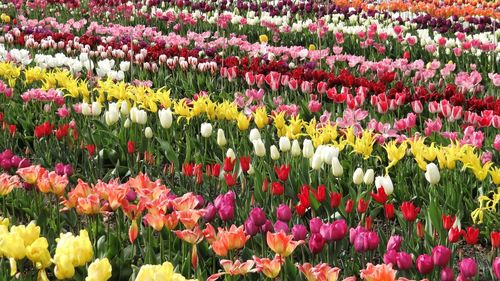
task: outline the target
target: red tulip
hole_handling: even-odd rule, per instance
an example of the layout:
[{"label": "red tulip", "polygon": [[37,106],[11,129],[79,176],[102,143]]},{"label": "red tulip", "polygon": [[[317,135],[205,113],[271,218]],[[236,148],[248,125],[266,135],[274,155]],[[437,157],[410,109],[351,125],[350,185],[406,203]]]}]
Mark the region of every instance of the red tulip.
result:
[{"label": "red tulip", "polygon": [[388,219],[393,219],[394,217],[394,205],[391,203],[387,203],[389,204],[384,204],[385,217]]},{"label": "red tulip", "polygon": [[377,202],[381,204],[384,204],[387,200],[387,196],[385,192],[383,187],[379,187],[377,191],[379,192],[377,193],[375,193],[371,192],[370,194],[373,199]]},{"label": "red tulip", "polygon": [[241,157],[240,158],[240,162],[241,170],[246,173],[250,168],[250,156],[245,157],[243,156]]},{"label": "red tulip", "polygon": [[12,124],[13,125],[9,125],[9,131],[11,135],[15,135],[16,131],[17,130],[16,125]]},{"label": "red tulip", "polygon": [[466,241],[468,245],[475,245],[478,241],[479,231],[480,230],[473,227],[468,227],[466,232],[464,233],[463,234]]},{"label": "red tulip", "polygon": [[326,187],[323,185],[319,185],[321,186],[318,186],[317,190],[311,189],[313,190],[311,190],[315,197],[318,202],[323,202],[326,198]]},{"label": "red tulip", "polygon": [[237,174],[236,173],[232,174],[230,173],[226,173],[225,175],[224,173],[225,180],[228,187],[230,187],[236,185]]},{"label": "red tulip", "polygon": [[492,247],[495,248],[499,248],[500,246],[500,232],[498,231],[492,231],[490,235]]},{"label": "red tulip", "polygon": [[451,217],[451,215],[442,215],[442,220],[444,229],[446,230],[450,230],[455,222],[456,220],[456,216]]},{"label": "red tulip", "polygon": [[287,181],[288,179],[290,169],[290,165],[288,165],[282,164],[281,167],[279,167],[275,166],[274,169],[277,176],[279,180],[283,181]]},{"label": "red tulip", "polygon": [[458,242],[458,241],[461,237],[464,232],[463,230],[459,230],[458,227],[454,227],[450,229],[448,233],[448,238],[449,242],[454,243]]},{"label": "red tulip", "polygon": [[224,165],[223,168],[226,173],[229,173],[233,171],[235,161],[237,160],[230,157],[226,157],[224,161]]},{"label": "red tulip", "polygon": [[410,222],[415,221],[418,214],[420,210],[420,208],[415,207],[413,203],[405,201],[401,206],[401,211],[405,220]]},{"label": "red tulip", "polygon": [[95,145],[93,144],[88,144],[87,143],[86,148],[90,156],[93,156],[95,153]]},{"label": "red tulip", "polygon": [[284,186],[279,182],[273,182],[271,188],[271,193],[274,195],[278,195],[278,196],[283,194],[284,192]]},{"label": "red tulip", "polygon": [[419,221],[417,224],[417,236],[421,238],[422,239],[424,238],[425,234],[424,227],[423,229],[423,224]]},{"label": "red tulip", "polygon": [[135,143],[132,141],[128,141],[127,146],[127,150],[128,154],[133,154],[135,150]]},{"label": "red tulip", "polygon": [[367,208],[369,204],[369,200],[366,200],[366,202],[363,198],[359,198],[358,203],[357,209],[358,213],[362,213],[366,212]]},{"label": "red tulip", "polygon": [[342,198],[342,193],[335,192],[331,192],[330,195],[330,206],[333,208],[338,208],[340,204],[340,202]]},{"label": "red tulip", "polygon": [[215,177],[219,177],[220,173],[220,170],[221,166],[218,162],[217,164],[212,165],[211,172],[211,174]]},{"label": "red tulip", "polygon": [[351,213],[353,209],[354,203],[355,202],[351,199],[349,199],[346,203],[345,209],[346,213]]}]

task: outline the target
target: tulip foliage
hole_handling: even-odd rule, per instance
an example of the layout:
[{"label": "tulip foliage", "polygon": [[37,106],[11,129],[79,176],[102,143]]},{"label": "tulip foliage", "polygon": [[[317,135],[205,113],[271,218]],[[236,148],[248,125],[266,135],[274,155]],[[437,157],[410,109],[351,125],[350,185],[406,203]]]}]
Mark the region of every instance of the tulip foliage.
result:
[{"label": "tulip foliage", "polygon": [[499,2],[483,0],[443,1],[390,1],[270,1],[125,1],[105,0],[13,1],[0,3],[0,162],[0,280],[75,280],[96,281],[119,280],[370,280],[500,280],[500,163]]}]

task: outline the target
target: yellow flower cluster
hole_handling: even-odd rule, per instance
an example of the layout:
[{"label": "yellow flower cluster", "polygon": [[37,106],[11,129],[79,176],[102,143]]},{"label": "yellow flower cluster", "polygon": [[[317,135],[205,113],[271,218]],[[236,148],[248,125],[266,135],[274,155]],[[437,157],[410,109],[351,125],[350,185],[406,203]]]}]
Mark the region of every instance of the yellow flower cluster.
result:
[{"label": "yellow flower cluster", "polygon": [[40,236],[40,227],[36,225],[32,222],[27,225],[21,225],[9,227],[10,222],[9,219],[0,217],[0,258],[4,257],[9,259],[11,270],[11,276],[14,276],[17,272],[17,261],[21,260],[27,257],[39,271],[38,276],[39,280],[48,280],[44,269],[51,265],[51,257],[48,248],[48,242],[46,238]]},{"label": "yellow flower cluster", "polygon": [[4,13],[3,12],[0,16],[1,21],[4,23],[9,23],[11,20],[10,16]]},{"label": "yellow flower cluster", "polygon": [[[140,269],[135,281],[162,281],[166,280],[177,281],[189,281],[179,273],[175,273],[173,265],[169,262],[165,262],[161,265],[143,265]],[[196,279],[188,279],[193,281]]]},{"label": "yellow flower cluster", "polygon": [[[484,213],[487,212],[491,212],[494,214],[498,213],[497,212],[497,206],[500,201],[500,185],[495,192],[493,190],[491,198],[487,196],[481,196],[478,198],[480,206],[470,214],[474,223],[483,223],[484,217]],[[498,170],[496,171],[500,173],[500,169],[496,169]]]},{"label": "yellow flower cluster", "polygon": [[72,278],[75,273],[75,267],[83,266],[88,262],[92,260],[93,254],[93,250],[87,230],[81,230],[78,236],[75,236],[71,233],[60,234],[60,238],[56,239],[57,245],[53,261],[55,265],[54,273],[58,279],[65,279]]},{"label": "yellow flower cluster", "polygon": [[20,75],[21,73],[21,69],[15,66],[15,65],[8,62],[0,62],[0,77],[8,80],[9,87],[13,88],[15,86],[17,79]]}]

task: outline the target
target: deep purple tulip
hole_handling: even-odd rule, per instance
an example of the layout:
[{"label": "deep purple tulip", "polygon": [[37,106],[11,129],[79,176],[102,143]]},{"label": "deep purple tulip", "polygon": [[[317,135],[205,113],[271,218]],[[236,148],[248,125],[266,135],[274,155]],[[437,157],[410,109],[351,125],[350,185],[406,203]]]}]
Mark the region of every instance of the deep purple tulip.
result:
[{"label": "deep purple tulip", "polygon": [[244,229],[246,234],[251,236],[255,236],[259,231],[259,227],[256,226],[253,221],[249,218],[247,218],[247,219],[244,223]]},{"label": "deep purple tulip", "polygon": [[266,220],[266,222],[261,226],[260,227],[260,232],[264,234],[268,232],[273,232],[273,225],[271,221],[270,220]]},{"label": "deep purple tulip", "polygon": [[312,234],[319,233],[322,225],[323,225],[323,223],[321,219],[316,217],[317,218],[314,218],[309,221],[309,225],[310,231]]},{"label": "deep purple tulip", "polygon": [[5,158],[0,161],[0,168],[4,169],[5,170],[9,170],[11,167],[11,163],[10,159],[5,159]]},{"label": "deep purple tulip", "polygon": [[57,163],[54,170],[57,175],[61,176],[65,174],[64,171],[65,165],[62,163]]},{"label": "deep purple tulip", "polygon": [[31,166],[31,163],[29,159],[25,158],[23,158],[20,162],[18,166],[18,169],[23,168],[25,168]]},{"label": "deep purple tulip", "polygon": [[400,236],[398,235],[394,235],[390,237],[387,243],[386,251],[394,250],[399,251],[403,240],[404,239]]},{"label": "deep purple tulip", "polygon": [[289,222],[292,216],[292,212],[290,208],[286,205],[281,203],[277,209],[277,216],[278,220],[280,220],[284,222]]},{"label": "deep purple tulip", "polygon": [[215,217],[217,211],[215,207],[212,203],[209,203],[205,208],[204,220],[208,222],[211,222]]},{"label": "deep purple tulip", "polygon": [[475,260],[471,258],[464,258],[459,264],[460,273],[463,277],[467,278],[471,278],[477,275],[477,264]]},{"label": "deep purple tulip", "polygon": [[288,234],[289,232],[290,231],[287,223],[279,220],[277,220],[274,225],[274,231],[277,232],[283,231],[284,232]]},{"label": "deep purple tulip", "polygon": [[454,279],[454,275],[452,269],[450,267],[446,267],[442,269],[440,274],[441,278],[441,281],[453,281]]},{"label": "deep purple tulip", "polygon": [[313,234],[312,234],[309,240],[309,248],[312,254],[316,254],[321,252],[323,250],[325,242],[325,239],[320,235],[322,234],[315,233]]},{"label": "deep purple tulip", "polygon": [[295,241],[305,240],[307,235],[307,229],[304,225],[300,224],[299,224],[292,226],[292,234],[294,238]]},{"label": "deep purple tulip", "polygon": [[399,252],[396,256],[396,263],[399,269],[402,270],[408,270],[412,268],[413,264],[413,262],[411,254],[403,252]]},{"label": "deep purple tulip", "polygon": [[266,222],[266,215],[262,208],[254,207],[250,212],[249,216],[255,224],[255,225],[259,227],[265,224]]},{"label": "deep purple tulip", "polygon": [[434,265],[441,267],[445,267],[448,263],[451,257],[451,250],[446,247],[441,245],[437,245],[432,251],[432,257]]},{"label": "deep purple tulip", "polygon": [[21,162],[22,159],[19,156],[15,155],[10,159],[11,165],[11,167],[16,168],[18,167],[20,162]]},{"label": "deep purple tulip", "polygon": [[432,272],[433,268],[433,263],[431,255],[423,254],[419,256],[418,256],[416,260],[416,266],[419,272],[424,275],[429,273]]}]

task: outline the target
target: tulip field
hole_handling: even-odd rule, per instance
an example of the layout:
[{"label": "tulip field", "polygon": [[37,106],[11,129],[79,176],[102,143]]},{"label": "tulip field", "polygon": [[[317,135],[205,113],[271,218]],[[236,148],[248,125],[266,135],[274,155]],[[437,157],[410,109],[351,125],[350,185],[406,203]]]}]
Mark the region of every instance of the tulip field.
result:
[{"label": "tulip field", "polygon": [[408,281],[500,281],[500,1],[490,0],[405,0],[387,1],[335,0],[210,0],[0,0],[0,280],[155,281],[207,280]]}]

